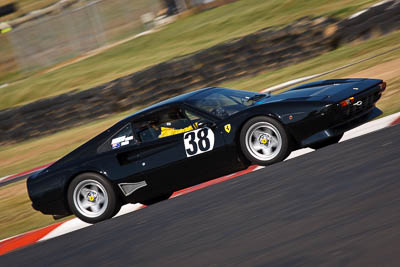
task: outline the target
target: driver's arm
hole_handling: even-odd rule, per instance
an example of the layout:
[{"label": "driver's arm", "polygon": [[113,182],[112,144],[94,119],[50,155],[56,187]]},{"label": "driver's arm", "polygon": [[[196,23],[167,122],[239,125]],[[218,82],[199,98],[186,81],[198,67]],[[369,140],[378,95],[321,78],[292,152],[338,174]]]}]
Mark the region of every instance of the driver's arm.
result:
[{"label": "driver's arm", "polygon": [[[166,127],[161,127],[161,133],[159,136],[159,138],[161,138],[178,134],[190,131],[194,129],[192,125],[191,125],[182,129],[178,129]],[[198,123],[195,123],[194,126],[196,130],[198,127]]]}]

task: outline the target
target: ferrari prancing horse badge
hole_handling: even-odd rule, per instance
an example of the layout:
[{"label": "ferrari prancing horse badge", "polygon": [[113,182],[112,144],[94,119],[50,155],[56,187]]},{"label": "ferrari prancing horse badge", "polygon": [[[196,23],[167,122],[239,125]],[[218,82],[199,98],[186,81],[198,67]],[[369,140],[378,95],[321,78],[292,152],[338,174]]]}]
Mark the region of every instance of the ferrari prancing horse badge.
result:
[{"label": "ferrari prancing horse badge", "polygon": [[231,129],[231,126],[232,125],[228,124],[224,126],[225,131],[228,133],[230,133]]}]

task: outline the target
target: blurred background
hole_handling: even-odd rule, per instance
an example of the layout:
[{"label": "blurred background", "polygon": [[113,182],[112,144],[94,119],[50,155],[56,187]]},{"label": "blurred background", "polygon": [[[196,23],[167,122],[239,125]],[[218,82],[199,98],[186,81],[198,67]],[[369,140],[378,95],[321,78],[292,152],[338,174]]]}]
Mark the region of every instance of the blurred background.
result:
[{"label": "blurred background", "polygon": [[9,33],[0,35],[0,43],[2,55],[0,61],[2,76],[11,71],[22,71],[27,72],[48,67],[119,41],[153,28],[159,23],[163,23],[162,19],[167,16],[171,16],[213,1],[209,0],[119,0],[108,1],[104,0],[97,1],[81,0],[57,1],[53,0],[31,1],[27,0],[15,2],[2,0],[3,11],[2,16],[3,27],[10,27]]},{"label": "blurred background", "polygon": [[[380,78],[388,81],[388,88],[379,104],[385,115],[400,112],[400,0],[358,0],[124,0],[0,0],[0,178],[53,162],[127,115],[140,109],[154,101],[209,85],[258,91],[291,80],[326,71],[367,58],[379,56],[318,79],[352,77]],[[0,186],[0,239],[54,223],[52,218],[32,210],[23,180]]]}]

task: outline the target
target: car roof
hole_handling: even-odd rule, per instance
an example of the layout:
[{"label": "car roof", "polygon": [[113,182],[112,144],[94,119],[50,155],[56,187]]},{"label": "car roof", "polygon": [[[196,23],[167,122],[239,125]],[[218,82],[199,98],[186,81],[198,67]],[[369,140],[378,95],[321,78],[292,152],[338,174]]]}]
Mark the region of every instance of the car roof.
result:
[{"label": "car roof", "polygon": [[207,90],[216,89],[215,87],[206,87],[208,88],[204,88],[200,89],[187,93],[170,98],[157,103],[143,109],[135,113],[128,116],[121,121],[125,121],[130,120],[136,117],[140,117],[140,116],[153,110],[161,109],[162,107],[171,106],[169,105],[184,103],[186,99],[187,99],[199,93]]}]

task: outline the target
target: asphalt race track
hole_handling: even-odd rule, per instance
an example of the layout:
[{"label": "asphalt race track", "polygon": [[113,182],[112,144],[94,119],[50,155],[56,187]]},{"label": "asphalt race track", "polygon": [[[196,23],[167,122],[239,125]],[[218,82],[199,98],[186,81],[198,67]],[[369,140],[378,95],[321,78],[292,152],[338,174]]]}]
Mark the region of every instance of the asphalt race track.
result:
[{"label": "asphalt race track", "polygon": [[160,203],[144,209],[13,252],[0,257],[0,266],[200,266],[400,266],[400,129],[399,125],[328,147],[198,191]]}]

